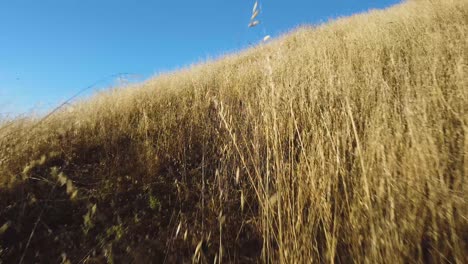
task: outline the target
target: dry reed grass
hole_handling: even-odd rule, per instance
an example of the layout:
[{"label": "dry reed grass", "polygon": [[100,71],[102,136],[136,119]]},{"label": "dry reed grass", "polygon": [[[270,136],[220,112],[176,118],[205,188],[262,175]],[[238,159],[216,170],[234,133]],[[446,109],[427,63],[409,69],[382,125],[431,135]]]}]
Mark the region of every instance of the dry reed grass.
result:
[{"label": "dry reed grass", "polygon": [[74,109],[59,111],[38,126],[33,119],[19,120],[0,129],[0,259],[6,261],[67,261],[87,263],[122,262],[193,262],[372,263],[466,263],[468,254],[468,210],[465,174],[468,168],[468,76],[468,2],[463,0],[409,1],[385,11],[372,11],[313,28],[304,28],[253,49],[175,73],[163,75],[131,89],[115,89],[74,105]]}]

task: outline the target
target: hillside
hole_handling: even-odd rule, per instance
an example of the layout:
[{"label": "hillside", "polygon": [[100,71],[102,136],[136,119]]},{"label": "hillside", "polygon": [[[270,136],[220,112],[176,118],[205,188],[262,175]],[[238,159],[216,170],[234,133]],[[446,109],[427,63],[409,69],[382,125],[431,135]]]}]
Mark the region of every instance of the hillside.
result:
[{"label": "hillside", "polygon": [[30,117],[0,122],[0,263],[210,263],[223,262],[254,263],[258,262],[305,263],[468,263],[468,198],[466,174],[468,167],[468,0],[424,0],[407,2],[385,10],[375,10],[314,27],[305,27],[265,44],[181,71],[158,76],[142,84],[110,90],[65,107],[44,119]]}]

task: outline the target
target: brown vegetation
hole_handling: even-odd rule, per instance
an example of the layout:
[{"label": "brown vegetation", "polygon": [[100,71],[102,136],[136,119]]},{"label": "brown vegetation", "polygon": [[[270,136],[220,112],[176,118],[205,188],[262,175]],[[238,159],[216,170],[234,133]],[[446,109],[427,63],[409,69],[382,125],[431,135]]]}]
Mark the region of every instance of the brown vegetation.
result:
[{"label": "brown vegetation", "polygon": [[466,263],[468,254],[468,213],[466,177],[468,166],[468,1],[462,0],[410,1],[384,11],[373,11],[314,28],[303,28],[264,45],[175,73],[163,75],[138,86],[112,90],[65,108],[39,123],[32,118],[3,123],[0,128],[0,262],[147,263],[203,262],[267,262],[308,263],[312,262],[403,263],[439,262]]}]

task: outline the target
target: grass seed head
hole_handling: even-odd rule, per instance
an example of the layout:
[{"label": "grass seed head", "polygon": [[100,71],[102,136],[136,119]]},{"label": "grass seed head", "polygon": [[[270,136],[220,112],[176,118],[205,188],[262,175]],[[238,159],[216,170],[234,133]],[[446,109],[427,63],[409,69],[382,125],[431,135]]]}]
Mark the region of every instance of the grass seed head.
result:
[{"label": "grass seed head", "polygon": [[248,26],[250,28],[257,26],[260,22],[257,20],[250,22]]}]

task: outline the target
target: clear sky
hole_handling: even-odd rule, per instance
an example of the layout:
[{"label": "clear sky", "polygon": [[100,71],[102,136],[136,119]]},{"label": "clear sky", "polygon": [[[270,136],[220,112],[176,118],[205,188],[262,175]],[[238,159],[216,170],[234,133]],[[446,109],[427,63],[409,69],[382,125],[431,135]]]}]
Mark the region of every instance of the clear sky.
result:
[{"label": "clear sky", "polygon": [[[45,111],[57,105],[85,87],[107,76],[118,73],[130,73],[129,81],[143,80],[159,73],[176,69],[246,47],[257,42],[266,34],[275,37],[300,25],[322,23],[332,19],[376,8],[383,8],[399,2],[401,0],[273,0],[259,1],[261,12],[259,16],[260,25],[252,29],[247,28],[254,0],[111,0],[0,0],[0,113],[13,115],[33,111]],[[116,83],[115,79],[110,78],[96,87],[102,89]]]}]

